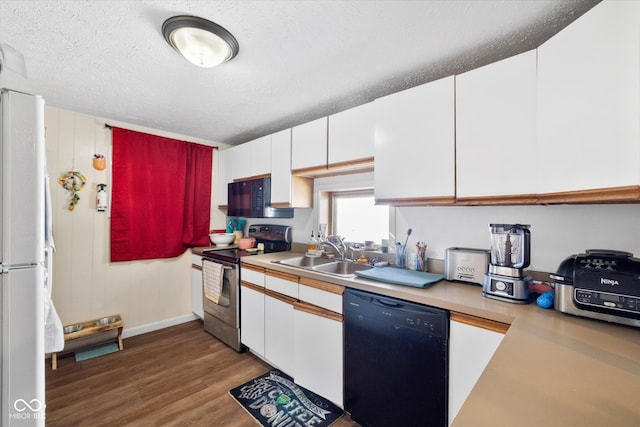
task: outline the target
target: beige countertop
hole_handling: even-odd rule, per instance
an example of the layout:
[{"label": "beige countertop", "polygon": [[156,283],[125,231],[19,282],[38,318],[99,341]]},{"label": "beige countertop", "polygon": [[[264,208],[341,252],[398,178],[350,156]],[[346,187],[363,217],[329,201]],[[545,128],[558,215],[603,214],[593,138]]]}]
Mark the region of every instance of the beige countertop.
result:
[{"label": "beige countertop", "polygon": [[357,277],[347,279],[290,267],[272,262],[294,256],[292,251],[241,258],[243,263],[322,280],[353,288],[382,294],[509,324],[509,330],[454,421],[453,427],[472,426],[518,426],[599,426],[640,426],[640,329],[572,316],[555,311],[539,308],[536,304],[520,305],[493,300],[483,297],[479,286],[442,281],[423,289],[381,283]]}]

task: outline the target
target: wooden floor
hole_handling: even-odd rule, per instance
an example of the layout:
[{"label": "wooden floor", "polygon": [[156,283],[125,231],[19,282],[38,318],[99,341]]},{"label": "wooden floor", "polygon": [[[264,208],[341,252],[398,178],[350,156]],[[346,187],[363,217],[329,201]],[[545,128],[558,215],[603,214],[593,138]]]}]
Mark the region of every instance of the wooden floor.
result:
[{"label": "wooden floor", "polygon": [[[124,350],[81,362],[76,362],[72,354],[58,359],[58,370],[52,371],[48,363],[46,374],[46,427],[67,426],[216,426],[232,427],[259,425],[227,394],[229,390],[271,369],[269,365],[249,353],[237,353],[204,331],[201,321],[193,321],[169,328],[125,339]],[[352,427],[357,426],[346,414],[331,427]]]}]

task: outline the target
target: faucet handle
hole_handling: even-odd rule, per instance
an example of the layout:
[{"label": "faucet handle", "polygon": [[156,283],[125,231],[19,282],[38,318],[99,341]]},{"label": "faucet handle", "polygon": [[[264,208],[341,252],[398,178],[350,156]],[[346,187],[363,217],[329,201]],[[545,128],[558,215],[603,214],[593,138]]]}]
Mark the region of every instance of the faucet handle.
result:
[{"label": "faucet handle", "polygon": [[345,238],[338,235],[331,235],[326,238],[327,241],[334,244],[342,244],[344,239]]}]

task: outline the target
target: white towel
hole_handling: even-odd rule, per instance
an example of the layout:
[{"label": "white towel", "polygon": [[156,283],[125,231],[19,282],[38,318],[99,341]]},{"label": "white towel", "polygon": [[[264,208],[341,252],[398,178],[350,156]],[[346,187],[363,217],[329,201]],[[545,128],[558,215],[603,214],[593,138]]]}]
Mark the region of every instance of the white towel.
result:
[{"label": "white towel", "polygon": [[53,229],[52,222],[52,208],[50,188],[50,180],[49,175],[45,172],[45,248],[50,249],[48,248],[55,249],[52,230]]},{"label": "white towel", "polygon": [[221,264],[203,259],[203,284],[205,297],[218,304],[222,291],[224,268]]},{"label": "white towel", "polygon": [[45,274],[46,275],[44,287],[44,301],[45,337],[45,353],[49,353],[62,351],[64,347],[64,335],[63,326],[54,305],[51,297],[52,287],[52,254],[53,250],[50,248],[45,250],[45,263],[46,267]]}]

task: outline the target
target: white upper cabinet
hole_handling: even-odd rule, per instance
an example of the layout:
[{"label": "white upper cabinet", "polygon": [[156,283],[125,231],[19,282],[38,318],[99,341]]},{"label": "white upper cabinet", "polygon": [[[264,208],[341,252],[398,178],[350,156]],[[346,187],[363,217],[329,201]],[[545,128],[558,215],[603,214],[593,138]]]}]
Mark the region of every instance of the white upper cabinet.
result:
[{"label": "white upper cabinet", "polygon": [[374,112],[374,103],[369,103],[329,116],[328,121],[328,165],[349,162],[356,160],[371,159],[374,155],[374,135],[375,131]]},{"label": "white upper cabinet", "polygon": [[217,155],[217,178],[216,182],[217,188],[217,200],[219,206],[227,206],[228,202],[228,187],[227,185],[230,180],[228,172],[228,164],[227,166],[229,149],[226,150],[220,150],[214,151],[214,155],[218,154]]},{"label": "white upper cabinet", "polygon": [[640,1],[603,1],[538,48],[538,158],[535,164],[539,175],[539,194],[639,185],[640,175]]},{"label": "white upper cabinet", "polygon": [[522,168],[526,164],[531,164],[535,158],[536,144],[536,51],[533,50],[456,76],[456,151],[457,195],[458,199],[511,195],[530,195],[533,204],[537,188],[535,168]]},{"label": "white upper cabinet", "polygon": [[271,135],[265,136],[218,152],[218,179],[217,183],[218,189],[218,206],[226,206],[228,203],[228,183],[238,180],[248,179],[248,178],[267,175],[271,173]]},{"label": "white upper cabinet", "polygon": [[454,173],[455,132],[454,115],[454,77],[452,76],[377,99],[374,103],[375,117],[375,197],[378,202],[398,204],[433,204],[453,202],[455,192],[454,185],[455,178]]},{"label": "white upper cabinet", "polygon": [[271,163],[272,167],[271,176],[271,205],[275,207],[285,207],[308,208],[312,207],[313,194],[313,180],[311,179],[292,175],[291,170],[291,139],[292,129],[288,129],[272,134],[271,147]]},{"label": "white upper cabinet", "polygon": [[320,167],[326,167],[327,163],[327,117],[308,122],[292,128],[291,153],[291,169],[295,171],[301,169]]},{"label": "white upper cabinet", "polygon": [[288,205],[291,201],[292,178],[291,171],[291,129],[287,129],[282,131],[272,134],[271,145],[271,156],[270,154],[272,168],[271,173],[271,200],[272,204],[281,204]]},{"label": "white upper cabinet", "polygon": [[228,182],[271,174],[271,135],[267,135],[256,139],[230,148],[224,151],[224,169]]}]

